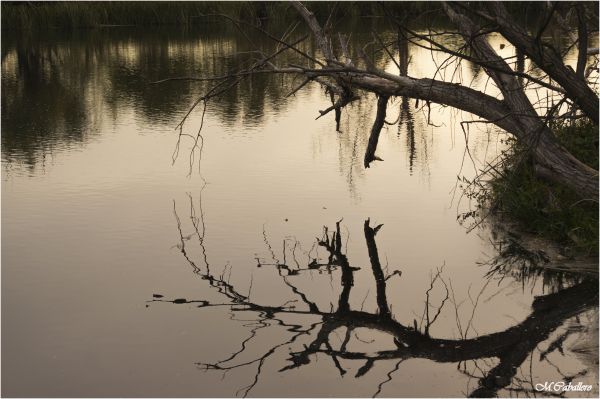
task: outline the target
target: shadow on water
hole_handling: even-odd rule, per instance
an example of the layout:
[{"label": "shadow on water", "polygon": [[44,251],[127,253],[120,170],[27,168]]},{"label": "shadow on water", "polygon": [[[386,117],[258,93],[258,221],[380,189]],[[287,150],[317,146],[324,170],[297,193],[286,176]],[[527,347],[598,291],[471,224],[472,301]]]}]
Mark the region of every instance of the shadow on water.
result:
[{"label": "shadow on water", "polygon": [[[598,279],[567,273],[553,280],[553,270],[538,271],[538,258],[525,260],[529,266],[516,275],[514,269],[523,265],[515,261],[517,250],[503,251],[489,263],[488,283],[499,276],[521,279],[543,273],[551,293],[535,297],[529,314],[524,320],[498,332],[468,337],[473,318],[461,326],[454,291],[450,279],[443,276],[443,266],[430,276],[430,287],[424,294],[425,309],[419,321],[414,319],[412,325],[405,325],[396,320],[388,299],[387,284],[391,278],[403,278],[400,270],[390,273],[381,263],[376,238],[384,225],[372,226],[369,219],[365,220],[363,232],[370,262],[370,274],[376,288],[376,311],[370,312],[354,308],[350,300],[358,267],[353,267],[346,254],[339,220],[332,231],[327,226],[308,253],[308,261],[300,262],[295,254],[300,242],[283,242],[283,260],[278,259],[263,228],[264,241],[272,260],[256,259],[257,267],[273,267],[272,278],[283,282],[297,299],[280,304],[259,303],[250,298],[252,283],[248,294],[244,294],[230,282],[232,269],[227,267],[219,273],[211,270],[206,254],[204,217],[200,201],[198,214],[190,195],[190,219],[194,230],[186,236],[174,202],[174,211],[179,237],[178,248],[195,273],[223,296],[225,302],[215,303],[207,300],[167,299],[157,293],[150,302],[192,303],[200,307],[225,307],[233,314],[251,314],[255,317],[249,325],[251,334],[241,342],[241,348],[216,363],[197,363],[201,369],[225,372],[235,369],[254,369],[254,377],[249,385],[240,388],[236,394],[248,395],[258,382],[268,360],[275,361],[277,349],[290,348],[303,338],[308,341],[295,350],[290,349],[285,363],[277,365],[279,372],[302,368],[316,361],[317,356],[328,357],[341,377],[348,373],[348,367],[341,363],[352,361],[362,364],[353,378],[359,378],[371,372],[376,364],[391,361],[394,365],[389,371],[377,377],[380,381],[373,389],[373,396],[378,396],[404,362],[410,359],[427,359],[439,363],[455,363],[458,371],[477,383],[467,394],[472,397],[494,397],[503,389],[512,394],[536,394],[532,374],[529,380],[523,380],[517,373],[537,349],[543,362],[551,352],[563,350],[564,341],[581,328],[558,329],[569,321],[598,306]],[[298,279],[312,271],[317,271],[320,277],[339,275],[337,303],[326,310],[299,288]],[[288,340],[273,344],[260,356],[248,360],[244,358],[260,329],[282,327],[293,335]],[[444,308],[454,304],[460,338],[448,339],[431,336],[430,331]],[[203,254],[198,262],[189,255],[188,245],[197,239]],[[434,286],[442,287],[445,295],[437,304],[429,295]],[[389,338],[381,342],[388,349],[374,350],[368,345],[378,340],[382,333]],[[591,371],[585,369],[573,375],[560,374],[563,381],[568,382]],[[481,375],[467,371],[466,363],[473,360]],[[482,370],[477,364],[478,359],[484,361],[488,369]],[[331,341],[342,332],[341,345]],[[360,338],[358,334],[375,337],[371,342]],[[551,341],[545,350],[539,345],[546,340]],[[325,249],[326,256],[318,256],[318,248]],[[560,396],[565,393],[545,392],[551,396]],[[491,358],[498,359],[494,365],[485,361]],[[312,321],[302,321],[312,315]]]}]

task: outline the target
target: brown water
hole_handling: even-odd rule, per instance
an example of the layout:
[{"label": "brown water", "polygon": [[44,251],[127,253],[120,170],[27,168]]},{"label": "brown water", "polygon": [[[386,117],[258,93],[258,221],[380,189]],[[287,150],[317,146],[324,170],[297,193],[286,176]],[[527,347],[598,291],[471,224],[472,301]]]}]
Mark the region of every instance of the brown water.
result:
[{"label": "brown water", "polygon": [[[473,208],[457,186],[457,175],[468,179],[500,153],[504,134],[487,125],[472,124],[465,133],[458,123],[471,115],[433,105],[430,110],[398,98],[388,108],[390,122],[403,110],[402,124],[384,127],[377,153],[383,160],[364,170],[363,156],[374,111],[374,98],[367,96],[344,111],[339,133],[331,115],[314,120],[330,101],[316,84],[286,98],[295,83],[291,78],[254,78],[210,104],[204,121],[202,157],[189,174],[189,145],[184,141],[177,162],[170,164],[177,134],[174,129],[204,85],[186,82],[148,84],[164,77],[220,74],[249,61],[248,46],[229,29],[141,30],[124,28],[14,37],[4,34],[2,46],[2,395],[7,396],[397,396],[534,395],[535,384],[553,380],[594,385],[591,393],[568,393],[572,396],[597,396],[597,314],[597,281],[557,273],[521,272],[510,264],[493,268],[500,238],[487,224],[472,229],[457,222],[458,215]],[[410,74],[431,77],[437,62],[425,50],[410,46]],[[478,69],[464,63],[455,76],[484,88],[486,79]],[[201,122],[198,110],[185,127],[193,135]],[[378,63],[393,72],[395,66],[381,58]],[[499,49],[500,37],[491,41]]]}]

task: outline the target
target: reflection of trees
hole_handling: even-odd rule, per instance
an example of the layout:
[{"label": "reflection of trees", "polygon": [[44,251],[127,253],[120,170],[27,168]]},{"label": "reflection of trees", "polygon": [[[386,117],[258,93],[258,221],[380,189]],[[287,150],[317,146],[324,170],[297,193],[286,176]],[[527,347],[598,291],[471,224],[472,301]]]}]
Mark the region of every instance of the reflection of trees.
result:
[{"label": "reflection of trees", "polygon": [[[398,129],[398,134],[405,125],[407,146],[409,162],[409,170],[412,175],[416,154],[414,118],[410,108],[409,99],[407,96],[401,96],[401,102]],[[400,76],[408,76],[408,66],[410,61],[409,48],[409,44],[407,39],[399,30],[398,37],[399,58]]]},{"label": "reflection of trees", "polygon": [[[252,62],[256,56],[251,45],[230,30],[219,29],[217,24],[209,24],[206,29],[196,30],[179,35],[145,35],[132,37],[126,48],[126,52],[116,59],[117,67],[110,70],[110,80],[114,85],[110,99],[118,103],[126,95],[138,111],[142,112],[145,118],[152,121],[174,120],[175,116],[186,110],[192,94],[205,90],[211,82],[196,82],[182,81],[159,85],[149,85],[148,83],[175,76],[190,76],[199,73],[210,75],[223,75]],[[230,124],[241,117],[251,122],[259,122],[265,114],[266,109],[279,107],[285,105],[285,96],[291,85],[274,84],[278,79],[265,76],[257,76],[222,94],[211,111],[225,124]],[[250,34],[253,43],[273,47],[273,43]]]},{"label": "reflection of trees", "polygon": [[[178,117],[187,110],[193,95],[206,87],[204,82],[178,82],[162,85],[150,85],[151,82],[170,76],[192,76],[200,71],[209,75],[220,75],[252,62],[256,56],[254,47],[231,28],[223,24],[208,23],[184,30],[171,29],[141,30],[122,28],[106,30],[91,30],[84,33],[51,33],[44,36],[28,35],[18,37],[7,34],[2,38],[2,150],[9,162],[11,153],[33,166],[38,157],[51,149],[84,141],[102,117],[110,116],[115,120],[125,109],[132,108],[144,123],[175,125]],[[242,85],[223,94],[214,105],[211,114],[216,115],[222,124],[230,124],[241,119],[250,124],[260,123],[267,113],[282,109],[287,105],[286,96],[292,87],[291,78],[257,76],[246,80]],[[273,42],[250,33],[253,44],[268,49],[276,46]],[[291,54],[288,62],[294,62]]]},{"label": "reflection of trees", "polygon": [[[206,22],[186,29],[161,28],[150,30],[123,28],[66,33],[55,32],[42,35],[29,34],[22,37],[4,35],[2,46],[2,124],[3,130],[2,151],[10,163],[12,154],[32,165],[49,150],[83,142],[101,126],[102,119],[115,119],[132,108],[138,120],[153,126],[166,124],[173,128],[198,94],[205,91],[210,82],[181,81],[158,85],[148,83],[174,76],[217,76],[233,72],[251,64],[259,57],[256,48],[268,54],[275,51],[277,44],[262,34],[249,28],[245,33],[253,43],[238,33],[231,24]],[[218,118],[220,124],[231,125],[241,121],[247,126],[260,124],[266,115],[282,112],[289,102],[288,94],[303,81],[289,76],[275,76],[260,74],[245,79],[208,105],[210,113]],[[362,101],[341,118],[342,132],[339,136],[341,156],[340,167],[352,186],[357,176],[364,172],[356,154],[364,151],[364,136],[369,122],[364,118],[374,109],[370,101]],[[412,163],[420,152],[414,138],[414,124],[407,99],[403,99],[400,126],[408,126],[407,142]],[[376,27],[374,20],[364,25],[342,27],[354,41],[372,37],[367,29]],[[388,61],[384,52],[373,53],[374,64],[383,68]],[[283,63],[293,63],[299,61],[293,52],[287,51],[278,56]],[[296,46],[301,50],[311,54],[315,52],[313,43],[305,41]],[[288,40],[293,40],[301,34],[299,26]],[[392,36],[386,32],[380,32],[382,38],[388,42]]]},{"label": "reflection of trees", "polygon": [[[513,391],[532,391],[533,387],[517,376],[519,368],[541,343],[549,338],[565,321],[593,308],[598,302],[597,280],[583,280],[569,287],[547,295],[535,297],[529,317],[505,330],[472,338],[464,331],[459,339],[445,339],[432,337],[429,332],[445,304],[450,302],[450,291],[454,299],[454,289],[441,276],[441,269],[432,277],[430,289],[426,293],[425,309],[421,322],[406,326],[396,320],[388,302],[387,281],[395,275],[402,275],[397,271],[388,275],[384,270],[379,259],[376,236],[383,225],[371,226],[368,218],[364,224],[364,236],[368,250],[371,271],[376,288],[377,311],[371,312],[354,309],[350,304],[356,268],[352,266],[344,251],[340,223],[331,232],[326,228],[316,244],[325,249],[327,255],[323,259],[309,251],[307,264],[302,266],[295,256],[297,241],[287,252],[293,259],[286,261],[286,240],[284,243],[284,261],[278,260],[265,234],[265,240],[273,260],[272,264],[257,258],[259,267],[274,266],[277,276],[297,299],[276,305],[258,303],[240,292],[230,281],[231,268],[217,275],[209,269],[207,261],[200,267],[190,258],[186,249],[186,242],[197,236],[204,252],[204,230],[191,204],[194,233],[184,236],[180,219],[175,211],[180,240],[179,249],[197,274],[222,294],[227,301],[223,303],[214,303],[204,300],[191,301],[158,299],[153,300],[178,303],[199,302],[199,307],[214,306],[227,306],[234,313],[254,313],[257,318],[251,325],[250,335],[241,344],[241,348],[221,361],[213,363],[198,363],[203,369],[225,371],[253,366],[255,373],[252,382],[237,392],[247,395],[258,382],[265,364],[279,348],[288,347],[303,337],[309,340],[300,350],[290,350],[287,364],[282,365],[280,372],[299,368],[311,364],[318,354],[330,359],[341,376],[349,372],[342,362],[351,361],[363,363],[354,378],[365,376],[379,361],[394,361],[394,368],[387,373],[387,379],[380,383],[375,395],[380,393],[383,385],[391,380],[403,361],[419,358],[446,363],[457,363],[459,371],[479,380],[477,386],[469,395],[477,397],[495,396],[503,388]],[[339,274],[340,293],[336,304],[326,311],[297,286],[297,279],[310,270],[318,270],[325,275]],[[258,331],[275,325],[285,327],[293,335],[286,341],[271,345],[267,351],[249,360],[238,360],[251,344]],[[376,351],[359,350],[365,342],[356,333],[365,330],[387,334],[393,343],[388,349]],[[470,361],[485,360],[496,357],[497,361],[476,377],[460,367]],[[446,296],[436,307],[428,295],[435,283],[445,286]],[[560,349],[570,331],[552,341],[545,351],[541,352],[540,360],[545,360],[549,353]],[[340,345],[330,339],[339,332],[344,332]],[[316,322],[301,322],[305,316],[318,317]],[[565,380],[577,377],[563,375]]]},{"label": "reflection of trees", "polygon": [[[35,41],[24,41],[4,58],[2,65],[2,151],[9,157],[15,153],[29,166],[35,165],[38,152],[46,150],[57,142],[81,142],[85,136],[83,126],[90,122],[85,104],[82,100],[86,94],[86,77],[83,69],[89,67],[92,62],[92,55],[88,52],[76,55],[62,52],[54,45],[45,46]],[[7,44],[3,43],[3,53]]]},{"label": "reflection of trees", "polygon": [[[502,278],[509,277],[517,281],[526,282],[541,278],[544,284],[561,289],[567,286],[581,282],[585,276],[593,277],[598,275],[597,258],[584,258],[566,261],[554,260],[543,250],[538,248],[528,248],[523,244],[524,238],[518,234],[510,231],[503,231],[493,232],[497,238],[492,243],[497,254],[485,264],[489,267],[488,276],[496,275]],[[492,219],[491,223],[499,223]]]}]

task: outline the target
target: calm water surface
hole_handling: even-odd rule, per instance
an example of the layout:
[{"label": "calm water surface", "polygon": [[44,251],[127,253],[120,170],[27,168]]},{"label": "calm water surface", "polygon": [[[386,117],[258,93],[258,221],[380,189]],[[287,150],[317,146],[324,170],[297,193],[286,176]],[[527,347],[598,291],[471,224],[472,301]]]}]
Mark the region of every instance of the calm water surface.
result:
[{"label": "calm water surface", "polygon": [[[5,33],[2,44],[2,395],[8,396],[455,396],[491,394],[529,396],[537,382],[567,380],[594,384],[594,392],[574,396],[597,396],[597,334],[589,327],[597,324],[597,282],[563,274],[518,272],[509,265],[492,268],[500,237],[487,225],[472,229],[457,222],[457,216],[473,207],[457,187],[457,174],[468,179],[501,151],[503,134],[486,125],[471,125],[465,133],[458,122],[473,117],[438,105],[423,109],[411,100],[396,99],[388,108],[389,122],[401,114],[400,123],[383,128],[377,153],[384,160],[364,169],[363,156],[374,111],[374,98],[366,96],[343,112],[339,133],[331,115],[314,120],[330,101],[316,84],[289,98],[285,96],[298,82],[286,77],[251,79],[209,104],[204,123],[202,159],[189,171],[189,142],[184,142],[174,166],[171,160],[178,133],[174,129],[205,84],[184,82],[148,84],[164,77],[221,74],[248,63],[250,46],[226,29],[197,30],[116,28],[78,32],[64,36],[52,33],[14,37]],[[431,77],[437,63],[428,52],[411,45],[409,73]],[[477,68],[466,64],[457,69],[459,78],[483,87],[487,80]],[[201,111],[195,111],[183,130],[194,135],[200,124]],[[395,66],[381,58],[377,62],[393,73]],[[491,42],[499,49],[500,37]]]}]

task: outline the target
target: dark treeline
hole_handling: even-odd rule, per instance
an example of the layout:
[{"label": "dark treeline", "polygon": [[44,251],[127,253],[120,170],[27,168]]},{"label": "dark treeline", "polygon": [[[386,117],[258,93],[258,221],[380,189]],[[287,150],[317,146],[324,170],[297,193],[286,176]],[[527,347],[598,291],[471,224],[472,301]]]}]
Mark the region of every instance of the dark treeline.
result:
[{"label": "dark treeline", "polygon": [[[289,2],[129,2],[113,1],[115,2],[2,2],[2,30],[31,30],[53,28],[65,29],[86,28],[108,25],[127,25],[146,26],[176,24],[198,24],[203,14],[222,13],[247,21],[262,25],[270,22],[283,23],[298,18]],[[385,7],[397,14],[409,16],[419,16],[425,13],[435,17],[441,8],[439,2],[345,2],[341,3],[329,2],[310,2],[311,9],[320,18],[326,18],[334,6],[337,8],[337,18],[380,17]],[[534,19],[539,17],[543,2],[511,2],[508,7],[518,18]]]}]

